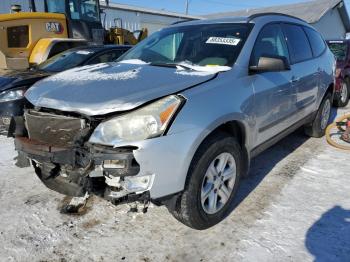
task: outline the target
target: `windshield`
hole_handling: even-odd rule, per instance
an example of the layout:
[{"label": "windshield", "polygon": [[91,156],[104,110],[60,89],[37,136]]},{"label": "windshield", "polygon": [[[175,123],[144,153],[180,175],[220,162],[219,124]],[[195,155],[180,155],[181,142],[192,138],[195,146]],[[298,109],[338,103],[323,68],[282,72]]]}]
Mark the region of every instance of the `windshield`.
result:
[{"label": "windshield", "polygon": [[202,66],[232,66],[235,62],[249,34],[251,27],[247,24],[213,24],[211,25],[199,25],[172,27],[156,32],[148,38],[143,41],[119,59],[119,61],[123,60],[136,59],[153,64],[166,65],[184,63]]},{"label": "windshield", "polygon": [[78,66],[91,57],[91,56],[95,53],[89,50],[78,50],[70,51],[72,50],[68,50],[66,51],[61,53],[51,58],[40,64],[37,68],[44,71],[51,72],[59,72],[73,68]]},{"label": "windshield", "polygon": [[347,53],[347,44],[342,42],[340,43],[335,43],[329,42],[331,43],[328,43],[330,49],[333,53],[335,56],[337,60],[342,60],[342,61],[346,59]]},{"label": "windshield", "polygon": [[93,22],[100,22],[100,18],[99,9],[98,5],[97,0],[69,0],[69,7],[71,18],[75,20],[83,20]]},{"label": "windshield", "polygon": [[65,14],[65,1],[59,0],[46,0],[46,4],[47,6],[48,12],[53,13],[61,13]]},{"label": "windshield", "polygon": [[[100,22],[100,16],[99,11],[98,0],[70,0],[68,1],[69,5],[69,10],[71,19],[77,20],[81,20],[95,22]],[[59,0],[46,0],[47,8],[48,12],[55,13],[59,13],[66,14],[66,9],[65,2],[67,1]]]}]

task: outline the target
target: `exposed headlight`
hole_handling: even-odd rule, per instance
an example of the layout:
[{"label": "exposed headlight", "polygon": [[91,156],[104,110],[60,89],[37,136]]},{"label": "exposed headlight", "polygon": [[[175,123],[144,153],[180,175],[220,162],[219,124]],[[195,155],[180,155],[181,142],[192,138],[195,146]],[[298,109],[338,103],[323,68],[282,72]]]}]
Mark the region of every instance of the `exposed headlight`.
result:
[{"label": "exposed headlight", "polygon": [[17,89],[5,91],[0,93],[0,102],[6,102],[21,99],[24,97],[25,89],[19,88],[21,89]]},{"label": "exposed headlight", "polygon": [[172,94],[171,96],[166,97],[132,112],[103,122],[97,127],[90,138],[89,142],[94,143],[108,145],[114,145],[124,141],[138,141],[159,136],[163,134],[172,118],[177,111],[182,102],[181,98]]}]

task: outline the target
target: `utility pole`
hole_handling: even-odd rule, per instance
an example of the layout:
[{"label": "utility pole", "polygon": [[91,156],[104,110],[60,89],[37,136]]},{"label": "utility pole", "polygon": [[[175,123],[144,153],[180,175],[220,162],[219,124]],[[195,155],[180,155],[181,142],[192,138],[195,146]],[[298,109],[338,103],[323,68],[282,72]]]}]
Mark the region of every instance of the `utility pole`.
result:
[{"label": "utility pole", "polygon": [[185,14],[188,15],[189,7],[189,0],[186,0],[186,9],[184,10],[186,10]]}]

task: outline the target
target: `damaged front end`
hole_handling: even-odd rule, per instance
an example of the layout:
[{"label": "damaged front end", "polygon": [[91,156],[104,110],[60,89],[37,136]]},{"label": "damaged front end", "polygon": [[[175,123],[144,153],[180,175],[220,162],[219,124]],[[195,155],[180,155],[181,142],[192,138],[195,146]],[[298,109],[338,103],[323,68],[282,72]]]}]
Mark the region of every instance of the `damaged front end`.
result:
[{"label": "damaged front end", "polygon": [[28,159],[33,166],[38,177],[50,189],[69,196],[81,197],[88,193],[99,195],[116,204],[122,202],[149,201],[149,191],[154,180],[154,176],[138,176],[140,167],[135,158],[133,152],[137,148],[131,147],[114,148],[110,146],[97,145],[88,142],[90,136],[100,121],[95,119],[72,115],[63,114],[56,111],[43,111],[31,109],[25,111],[24,116],[15,118],[15,146],[21,158]]}]

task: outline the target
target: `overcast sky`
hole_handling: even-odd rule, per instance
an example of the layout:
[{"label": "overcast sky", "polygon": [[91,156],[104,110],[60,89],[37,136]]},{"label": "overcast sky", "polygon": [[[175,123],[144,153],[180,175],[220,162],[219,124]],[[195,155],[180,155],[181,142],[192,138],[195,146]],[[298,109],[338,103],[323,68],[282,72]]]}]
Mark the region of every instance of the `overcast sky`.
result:
[{"label": "overcast sky", "polygon": [[[266,6],[277,5],[300,2],[306,2],[302,0],[189,0],[189,14],[196,15],[227,11],[238,10],[248,8],[254,8]],[[169,11],[179,12],[184,13],[186,0],[109,0],[113,2],[139,6],[152,8],[157,9],[163,9]],[[346,5],[350,8],[350,0],[345,0]]]}]

